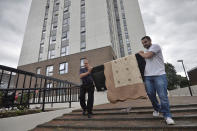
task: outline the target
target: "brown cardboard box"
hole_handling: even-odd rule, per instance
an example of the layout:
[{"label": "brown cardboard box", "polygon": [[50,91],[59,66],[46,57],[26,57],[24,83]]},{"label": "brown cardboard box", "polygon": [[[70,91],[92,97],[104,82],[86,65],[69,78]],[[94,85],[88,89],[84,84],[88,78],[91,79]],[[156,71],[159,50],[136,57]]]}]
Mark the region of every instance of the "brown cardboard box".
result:
[{"label": "brown cardboard box", "polygon": [[144,84],[140,73],[135,55],[129,55],[129,56],[121,58],[118,59],[110,62],[105,63],[104,66],[105,67],[104,72],[106,79],[106,87],[108,90],[107,95],[108,99],[111,103],[115,103],[119,101],[125,101],[129,99],[136,99],[143,98],[147,98],[147,97]]}]

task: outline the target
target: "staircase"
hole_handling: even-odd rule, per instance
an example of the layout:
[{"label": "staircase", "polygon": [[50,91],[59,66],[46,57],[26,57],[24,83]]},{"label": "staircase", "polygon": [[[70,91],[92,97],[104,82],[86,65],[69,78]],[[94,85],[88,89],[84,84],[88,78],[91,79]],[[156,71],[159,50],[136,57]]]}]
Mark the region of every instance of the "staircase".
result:
[{"label": "staircase", "polygon": [[[109,130],[124,131],[128,130],[133,131],[141,130],[146,131],[173,131],[197,131],[197,103],[193,104],[175,104],[171,106],[171,112],[176,123],[176,125],[167,125],[161,115],[155,118],[152,115],[153,110],[149,103],[149,105],[132,107],[131,110],[126,110],[125,106],[120,106],[121,108],[117,106],[107,106],[111,104],[108,104],[99,106],[94,109],[94,114],[92,118],[88,118],[82,115],[81,110],[74,110],[71,114],[66,114],[47,123],[38,126],[32,131],[63,131],[67,130],[72,131],[94,131]],[[127,104],[122,103],[121,105],[127,105]]]}]

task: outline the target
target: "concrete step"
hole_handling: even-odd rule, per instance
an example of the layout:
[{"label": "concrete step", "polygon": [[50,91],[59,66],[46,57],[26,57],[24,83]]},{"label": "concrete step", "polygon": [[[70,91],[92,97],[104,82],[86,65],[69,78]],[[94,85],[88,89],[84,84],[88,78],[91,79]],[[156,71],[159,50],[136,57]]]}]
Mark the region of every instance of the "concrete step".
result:
[{"label": "concrete step", "polygon": [[33,131],[62,131],[66,130],[73,131],[97,131],[106,130],[111,131],[109,130],[126,131],[137,131],[141,130],[146,131],[181,131],[196,131],[197,129],[197,104],[190,104],[186,105],[175,105],[171,106],[171,111],[174,119],[176,123],[176,125],[167,125],[161,114],[159,117],[153,117],[152,114],[153,110],[151,106],[143,107],[134,107],[128,112],[126,112],[125,108],[106,108],[94,109],[93,112],[92,118],[87,118],[87,116],[83,116],[81,110],[76,110],[69,114],[64,114],[63,116],[56,118],[51,121],[41,125],[37,126]]},{"label": "concrete step", "polygon": [[[152,113],[148,114],[138,113],[140,114],[129,114],[113,115],[93,115],[92,118],[97,119],[97,118],[100,119],[98,118],[104,119],[113,118],[111,119],[124,118],[152,118],[152,116],[153,118]],[[174,119],[175,116],[176,117],[192,116],[196,116],[197,115],[197,111],[195,112],[176,112],[172,114]],[[74,116],[69,114],[67,115],[62,116],[64,117],[59,117],[53,120],[60,119],[58,118],[63,119],[80,119],[87,118],[87,116],[79,115],[74,115]],[[162,118],[162,115],[160,115],[159,118]],[[154,117],[154,119],[158,119],[156,116],[156,118]]]},{"label": "concrete step", "polygon": [[[154,109],[145,109],[143,110],[131,110],[128,112],[119,110],[115,110],[99,111],[93,111],[94,115],[121,115],[126,114],[124,115],[131,114],[152,114],[153,110]],[[171,113],[178,112],[197,112],[197,108],[179,108],[175,109],[171,109]],[[80,112],[73,112],[69,114],[64,114],[66,115],[70,115],[72,116],[79,115],[83,114]]]},{"label": "concrete step", "polygon": [[154,121],[146,119],[144,120],[112,120],[107,121],[109,120],[101,121],[103,120],[90,121],[92,120],[84,121],[66,121],[60,120],[52,121],[48,123],[38,126],[39,129],[44,128],[51,128],[60,130],[71,129],[80,129],[87,130],[85,129],[94,130],[140,130],[138,129],[145,130],[163,129],[174,130],[180,130],[184,129],[191,130],[197,129],[197,120],[196,118],[194,119],[184,119],[176,120],[176,125],[166,125],[164,120],[158,120]]},{"label": "concrete step", "polygon": [[[171,105],[170,108],[172,109],[176,108],[174,109],[183,108],[197,108],[197,104],[188,104],[186,105]],[[119,110],[123,110],[127,108],[105,108],[103,109],[94,109],[94,111],[112,111],[115,110],[113,111]],[[140,110],[149,109],[153,109],[152,106],[138,107],[132,107],[131,105],[131,109],[134,110]],[[79,112],[83,111],[80,109],[76,109],[78,110],[74,110],[71,112]]]},{"label": "concrete step", "polygon": [[[143,116],[140,117],[138,116],[127,117],[123,116],[125,117],[120,116],[116,117],[104,117],[100,118],[98,117],[94,117],[94,116],[93,114],[92,118],[87,118],[87,115],[86,117],[84,116],[85,117],[75,118],[69,118],[63,117],[54,119],[53,121],[85,121],[83,120],[88,121],[122,121],[137,120],[155,120],[155,121],[159,120],[163,120],[164,118],[160,116],[161,117],[146,116],[147,117]],[[175,120],[193,120],[197,119],[197,114],[195,115],[191,115],[175,116],[172,118]]]}]

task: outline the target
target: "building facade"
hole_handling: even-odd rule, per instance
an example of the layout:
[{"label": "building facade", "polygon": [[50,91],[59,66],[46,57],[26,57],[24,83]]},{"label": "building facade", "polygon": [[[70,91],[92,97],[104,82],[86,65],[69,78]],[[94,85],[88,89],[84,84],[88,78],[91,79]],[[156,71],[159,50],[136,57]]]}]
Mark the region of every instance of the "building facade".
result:
[{"label": "building facade", "polygon": [[79,70],[80,66],[83,66],[83,59],[88,58],[92,66],[100,65],[111,60],[133,54],[143,49],[141,42],[141,37],[145,36],[145,30],[138,2],[138,0],[62,0],[32,0],[32,2],[28,20],[22,48],[18,66],[19,69],[54,77],[78,83],[80,82],[79,77]]},{"label": "building facade", "polygon": [[195,67],[191,69],[187,72],[189,79],[191,85],[197,85],[197,67]]}]

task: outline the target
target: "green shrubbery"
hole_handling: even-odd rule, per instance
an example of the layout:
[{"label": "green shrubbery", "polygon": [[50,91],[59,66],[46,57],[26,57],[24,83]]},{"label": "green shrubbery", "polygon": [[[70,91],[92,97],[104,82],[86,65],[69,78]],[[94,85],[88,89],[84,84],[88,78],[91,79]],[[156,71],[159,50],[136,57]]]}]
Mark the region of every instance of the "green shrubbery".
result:
[{"label": "green shrubbery", "polygon": [[[16,103],[20,103],[21,101],[21,104],[19,105],[17,105],[17,107],[19,110],[23,110],[28,108],[28,104],[30,99],[32,98],[33,94],[31,93],[27,93],[23,93],[22,101],[21,99],[21,95],[19,95],[16,101]],[[29,94],[29,100],[28,98],[28,94]]]},{"label": "green shrubbery", "polygon": [[[14,104],[18,104],[17,105],[16,107],[20,110],[23,110],[28,108],[29,100],[32,98],[33,94],[31,93],[25,92],[24,91],[23,96],[21,96],[23,94],[18,95],[18,97],[16,101],[14,98]],[[2,91],[0,93],[0,108],[3,108],[3,106],[5,103],[3,105],[3,95],[4,95]],[[28,97],[29,94],[29,99]],[[21,97],[22,97],[22,101],[21,98]]]}]

